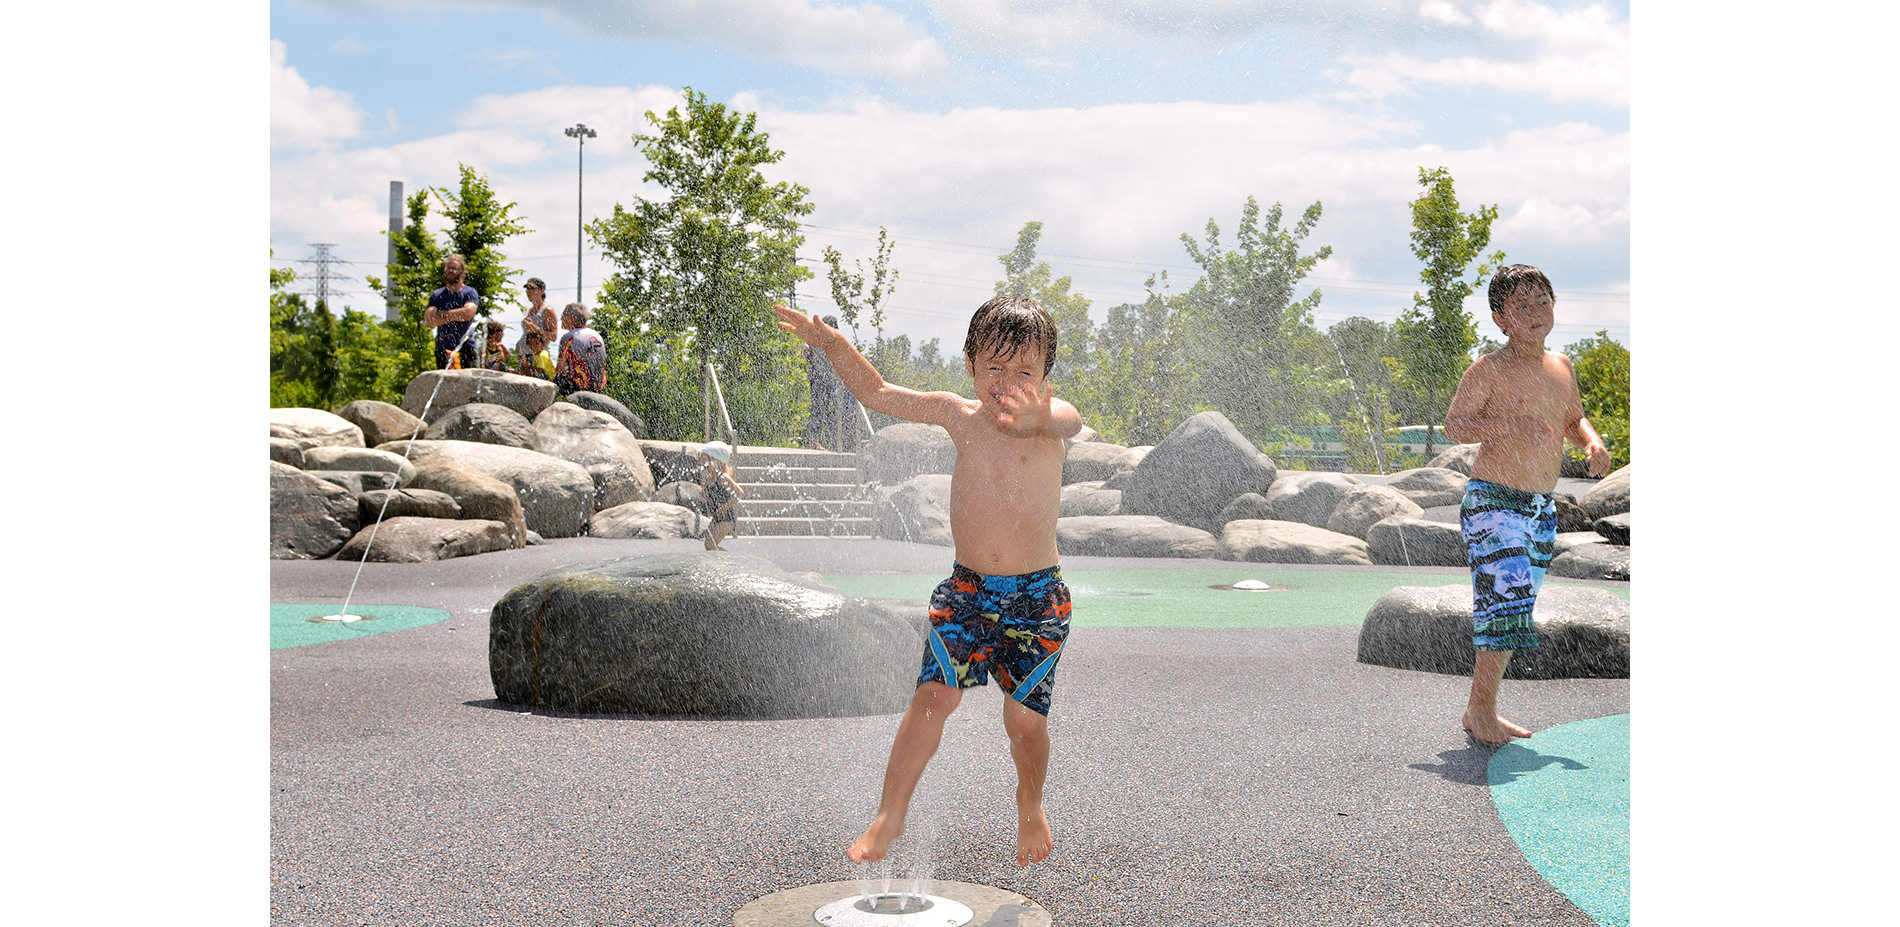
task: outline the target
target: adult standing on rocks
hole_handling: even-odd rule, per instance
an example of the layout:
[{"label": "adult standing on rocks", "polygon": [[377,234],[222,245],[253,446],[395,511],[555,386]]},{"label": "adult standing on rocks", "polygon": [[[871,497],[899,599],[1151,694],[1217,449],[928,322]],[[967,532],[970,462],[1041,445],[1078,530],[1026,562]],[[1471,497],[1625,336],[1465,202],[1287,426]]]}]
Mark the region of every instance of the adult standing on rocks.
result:
[{"label": "adult standing on rocks", "polygon": [[525,356],[528,336],[539,331],[545,346],[558,344],[558,324],[555,311],[544,303],[546,288],[545,282],[539,277],[529,277],[524,286],[524,291],[531,304],[523,318],[523,334],[516,347],[516,353]]},{"label": "adult standing on rocks", "polygon": [[466,261],[461,254],[450,254],[445,258],[443,268],[444,286],[431,293],[424,317],[424,324],[435,329],[435,353],[437,369],[449,368],[451,354],[456,355],[456,366],[462,369],[473,369],[477,364],[475,343],[470,336],[472,323],[479,311],[479,292],[464,283]]}]

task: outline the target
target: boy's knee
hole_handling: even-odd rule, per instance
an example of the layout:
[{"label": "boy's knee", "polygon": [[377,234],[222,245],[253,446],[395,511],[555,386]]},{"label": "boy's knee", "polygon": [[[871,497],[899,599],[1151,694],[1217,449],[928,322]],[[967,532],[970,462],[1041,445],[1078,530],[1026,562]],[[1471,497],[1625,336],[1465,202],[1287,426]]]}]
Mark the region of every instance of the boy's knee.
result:
[{"label": "boy's knee", "polygon": [[913,696],[912,704],[941,710],[947,713],[957,707],[962,697],[962,690],[931,679],[919,684]]},{"label": "boy's knee", "polygon": [[1004,723],[1006,733],[1013,742],[1027,742],[1047,738],[1047,716],[1014,701],[1010,700],[1005,702]]}]

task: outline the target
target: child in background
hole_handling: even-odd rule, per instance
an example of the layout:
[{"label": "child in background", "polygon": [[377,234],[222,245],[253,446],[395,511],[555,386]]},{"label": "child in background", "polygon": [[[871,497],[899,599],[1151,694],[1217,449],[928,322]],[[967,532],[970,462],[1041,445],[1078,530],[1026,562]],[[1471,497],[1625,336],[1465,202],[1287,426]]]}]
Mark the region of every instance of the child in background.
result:
[{"label": "child in background", "polygon": [[502,322],[490,320],[486,325],[485,355],[482,364],[483,368],[498,371],[506,371],[510,368],[508,363],[511,353],[502,340],[506,327]]},{"label": "child in background", "polygon": [[723,442],[713,441],[704,445],[698,455],[700,465],[699,482],[706,503],[711,510],[712,523],[704,537],[706,551],[725,550],[719,543],[736,530],[737,497],[744,495],[743,488],[737,484],[730,466],[732,448]]},{"label": "child in background", "polygon": [[523,375],[551,381],[554,376],[554,364],[548,353],[546,339],[539,331],[531,330],[524,337],[524,350],[518,357],[519,367],[518,372]]}]

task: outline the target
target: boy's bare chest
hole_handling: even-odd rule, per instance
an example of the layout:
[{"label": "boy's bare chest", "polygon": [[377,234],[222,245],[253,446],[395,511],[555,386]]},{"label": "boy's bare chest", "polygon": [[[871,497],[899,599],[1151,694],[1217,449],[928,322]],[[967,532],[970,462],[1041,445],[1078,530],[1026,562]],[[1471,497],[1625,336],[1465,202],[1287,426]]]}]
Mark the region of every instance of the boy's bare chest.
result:
[{"label": "boy's bare chest", "polygon": [[1484,412],[1493,415],[1532,415],[1553,419],[1563,416],[1569,405],[1572,388],[1568,373],[1559,365],[1547,362],[1543,364],[1521,364],[1498,370],[1496,387],[1490,391]]}]

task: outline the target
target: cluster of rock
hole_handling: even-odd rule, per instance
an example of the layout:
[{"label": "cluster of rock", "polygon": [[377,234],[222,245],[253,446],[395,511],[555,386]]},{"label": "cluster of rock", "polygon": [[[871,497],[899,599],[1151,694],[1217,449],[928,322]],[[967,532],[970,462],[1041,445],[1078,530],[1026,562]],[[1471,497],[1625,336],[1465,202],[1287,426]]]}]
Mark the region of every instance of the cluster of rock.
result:
[{"label": "cluster of rock", "polygon": [[[1478,445],[1453,445],[1423,467],[1399,472],[1377,484],[1348,474],[1280,470],[1217,411],[1189,417],[1158,445],[1128,448],[1106,443],[1087,430],[1067,450],[1058,523],[1058,549],[1064,555],[1209,558],[1270,563],[1464,566],[1467,558],[1456,516]],[[946,546],[951,544],[947,512],[954,447],[946,431],[933,425],[897,424],[880,431],[864,448],[862,470],[882,484],[877,529],[880,536]],[[1551,574],[1577,578],[1629,579],[1630,470],[1626,466],[1606,476],[1580,498],[1558,494],[1559,532]]]}]

